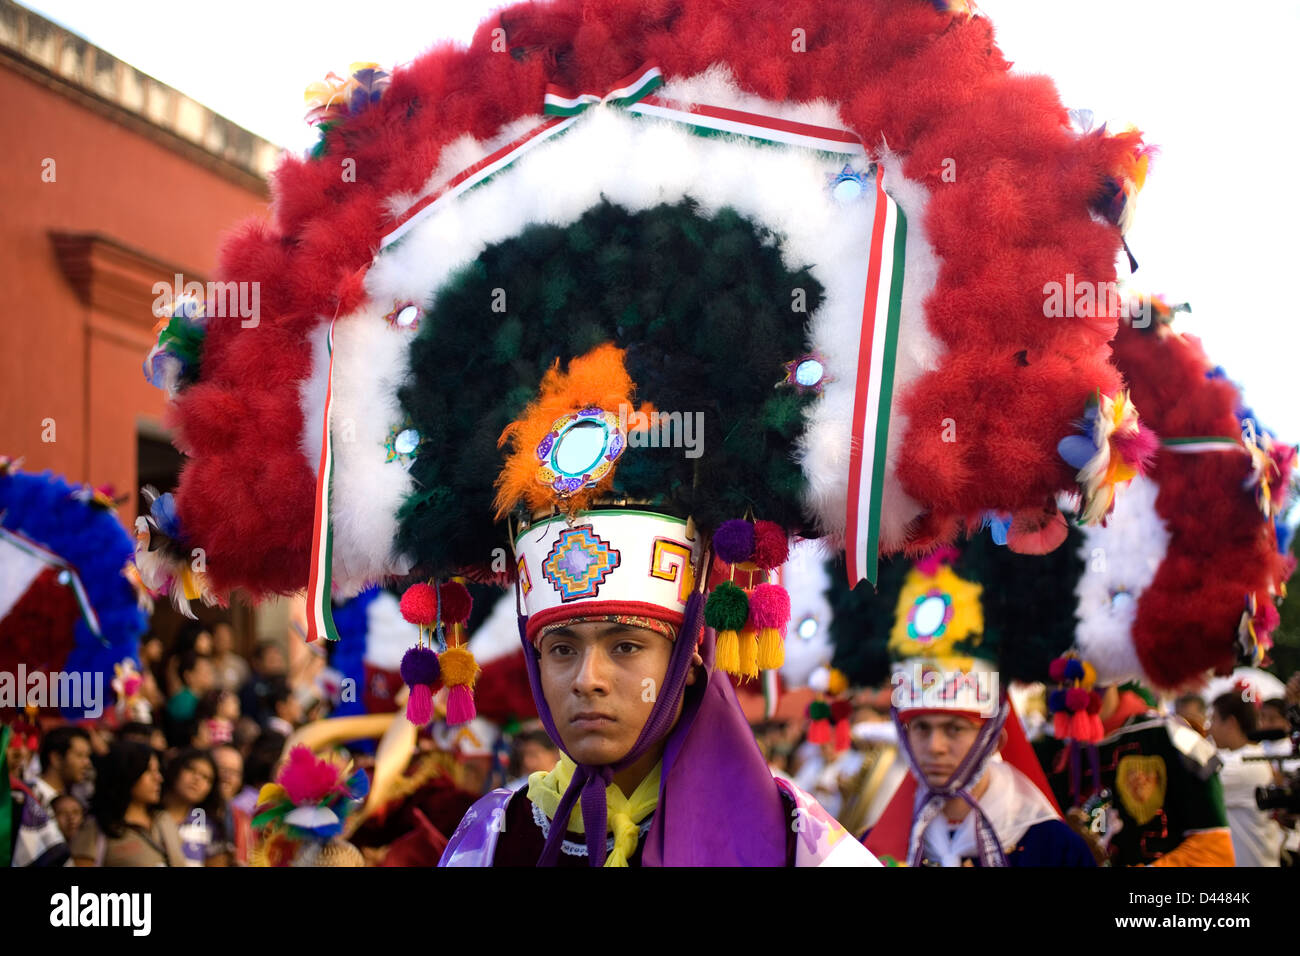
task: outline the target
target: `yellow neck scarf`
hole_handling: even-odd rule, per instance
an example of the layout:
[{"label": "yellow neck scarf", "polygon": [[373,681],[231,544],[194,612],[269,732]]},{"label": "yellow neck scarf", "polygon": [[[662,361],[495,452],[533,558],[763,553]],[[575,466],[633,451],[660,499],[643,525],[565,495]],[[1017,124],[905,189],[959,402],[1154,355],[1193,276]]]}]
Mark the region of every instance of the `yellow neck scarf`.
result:
[{"label": "yellow neck scarf", "polygon": [[[614,837],[614,845],[603,865],[607,867],[626,867],[630,856],[634,854],[639,840],[639,824],[656,808],[659,795],[661,764],[656,764],[652,771],[645,777],[629,797],[625,797],[620,788],[612,782],[606,790],[608,828]],[[534,772],[529,778],[527,797],[555,824],[554,817],[562,797],[568,787],[576,768],[572,760],[567,755],[561,755],[560,761],[551,772]],[[574,805],[566,830],[580,834],[584,833],[580,806]]]}]

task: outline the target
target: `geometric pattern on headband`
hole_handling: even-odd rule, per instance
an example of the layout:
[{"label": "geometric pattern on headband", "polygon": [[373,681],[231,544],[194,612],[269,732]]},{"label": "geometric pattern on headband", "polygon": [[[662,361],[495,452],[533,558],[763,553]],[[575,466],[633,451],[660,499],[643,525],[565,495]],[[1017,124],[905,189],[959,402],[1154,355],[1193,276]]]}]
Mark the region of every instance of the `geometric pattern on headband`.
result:
[{"label": "geometric pattern on headband", "polygon": [[597,535],[591,525],[582,525],[564,530],[559,536],[543,564],[543,577],[555,587],[564,602],[597,596],[599,588],[611,572],[620,565],[620,553]]}]

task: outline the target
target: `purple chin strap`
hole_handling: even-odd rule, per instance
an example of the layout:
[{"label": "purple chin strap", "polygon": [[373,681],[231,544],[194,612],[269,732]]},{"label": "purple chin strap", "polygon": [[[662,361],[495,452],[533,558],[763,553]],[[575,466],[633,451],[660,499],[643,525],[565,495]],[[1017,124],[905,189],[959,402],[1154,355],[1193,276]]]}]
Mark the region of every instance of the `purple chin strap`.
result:
[{"label": "purple chin strap", "polygon": [[[684,610],[684,620],[674,644],[664,681],[650,714],[637,740],[629,752],[616,763],[607,765],[588,765],[575,762],[576,771],[558,806],[537,866],[555,866],[559,858],[568,820],[575,803],[580,802],[590,867],[603,867],[606,857],[606,836],[607,820],[606,789],[617,772],[633,764],[670,731],[686,686],[686,680],[691,668],[701,624],[703,595],[697,590],[690,597]],[[520,637],[525,649],[525,658],[530,686],[544,727],[554,742],[563,749],[562,738],[556,727],[542,691],[538,654],[526,635],[527,616],[519,616],[518,621]]]},{"label": "purple chin strap", "polygon": [[980,778],[996,750],[1000,732],[1009,714],[1009,700],[1004,695],[998,714],[982,723],[975,741],[949,780],[941,787],[932,787],[916,769],[918,764],[897,708],[890,708],[900,745],[922,791],[922,799],[914,814],[909,843],[909,865],[915,867],[921,865],[924,849],[924,832],[950,799],[959,798],[969,805],[976,816],[976,841],[980,851],[981,865],[985,867],[1006,867],[1007,862],[995,829],[968,789]]}]

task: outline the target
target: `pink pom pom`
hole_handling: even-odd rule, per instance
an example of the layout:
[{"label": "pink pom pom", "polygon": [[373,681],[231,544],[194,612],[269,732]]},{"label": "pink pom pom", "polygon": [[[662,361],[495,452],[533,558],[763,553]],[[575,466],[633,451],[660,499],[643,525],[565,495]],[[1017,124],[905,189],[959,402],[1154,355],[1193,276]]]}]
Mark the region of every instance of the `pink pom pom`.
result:
[{"label": "pink pom pom", "polygon": [[410,586],[403,595],[400,601],[400,610],[402,615],[408,622],[423,626],[431,626],[437,622],[437,597],[432,586],[427,583],[422,582]]},{"label": "pink pom pom", "polygon": [[1067,658],[1058,658],[1050,661],[1048,671],[1050,680],[1056,683],[1064,682]]},{"label": "pink pom pom", "polygon": [[463,685],[458,685],[449,688],[447,701],[446,716],[446,724],[455,725],[466,723],[475,718],[476,714],[473,693],[469,686]]},{"label": "pink pom pom", "polygon": [[1065,700],[1067,710],[1072,714],[1086,711],[1089,702],[1090,692],[1081,688],[1072,688],[1066,691]]},{"label": "pink pom pom", "polygon": [[432,718],[432,691],[430,686],[425,684],[411,685],[406,707],[406,717],[409,722],[418,727],[422,727],[428,724]]},{"label": "pink pom pom", "polygon": [[463,623],[468,621],[472,610],[472,597],[466,587],[459,582],[449,581],[440,585],[440,591],[442,602],[442,615],[444,623]]},{"label": "pink pom pom", "polygon": [[789,621],[791,612],[791,602],[787,591],[781,585],[766,583],[757,586],[749,596],[749,622],[755,629],[773,628],[782,631]]},{"label": "pink pom pom", "polygon": [[788,558],[789,549],[788,538],[784,528],[772,521],[760,520],[754,524],[754,549],[753,560],[761,569],[770,570],[780,567]]},{"label": "pink pom pom", "polygon": [[288,761],[278,777],[278,782],[285,790],[290,800],[296,805],[315,803],[333,791],[340,781],[338,767],[326,760],[318,760],[306,746],[298,745],[291,750]]}]

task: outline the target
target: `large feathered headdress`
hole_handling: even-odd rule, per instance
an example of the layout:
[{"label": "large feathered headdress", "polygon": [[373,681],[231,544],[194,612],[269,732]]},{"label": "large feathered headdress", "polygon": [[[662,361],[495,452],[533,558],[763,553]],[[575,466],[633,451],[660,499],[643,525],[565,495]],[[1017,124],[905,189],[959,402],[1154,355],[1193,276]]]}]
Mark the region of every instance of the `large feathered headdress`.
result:
[{"label": "large feathered headdress", "polygon": [[[260,283],[260,316],[204,318],[200,347],[183,331],[174,415],[179,445],[190,456],[176,500],[182,555],[202,546],[210,588],[286,593],[307,585],[316,529],[318,576],[327,535],[334,586],[347,594],[384,577],[440,575],[491,562],[493,545],[509,549],[493,486],[511,450],[533,455],[533,425],[500,436],[544,387],[573,384],[575,359],[599,360],[630,413],[702,412],[704,459],[667,456],[622,464],[598,491],[637,499],[649,491],[709,533],[724,519],[753,515],[849,544],[855,576],[872,576],[876,553],[925,552],[992,510],[1038,523],[1076,479],[1055,449],[1093,398],[1119,401],[1120,378],[1106,360],[1113,317],[1045,317],[1048,283],[1111,283],[1127,207],[1146,167],[1137,135],[1076,131],[1046,79],[1010,75],[986,20],[929,3],[759,3],[743,10],[683,0],[642,9],[611,2],[521,4],[486,21],[468,49],[439,48],[381,82],[366,68],[365,96],[340,95],[325,105],[322,142],[310,158],[285,160],[274,179],[274,219],[245,226],[221,254],[222,280]],[[319,482],[327,394],[330,483]],[[1093,472],[1086,491],[1104,496],[1108,475]],[[521,466],[499,491],[530,486]]]},{"label": "large feathered headdress", "polygon": [[51,698],[37,706],[59,706],[68,718],[99,717],[96,708],[108,702],[92,699],[94,688],[76,680],[68,687],[77,687],[77,698],[53,701],[54,672],[62,671],[102,682],[101,690],[113,686],[123,704],[139,683],[125,685],[120,678],[124,667],[133,674],[139,639],[148,625],[147,611],[153,608],[134,563],[132,539],[117,518],[113,498],[103,490],[72,484],[48,472],[37,474],[20,471],[17,463],[0,456],[0,670],[15,675],[23,668],[48,674]]},{"label": "large feathered headdress", "polygon": [[1115,345],[1115,359],[1145,416],[1161,440],[1151,472],[1118,493],[1114,513],[1104,527],[1085,528],[1078,554],[1083,571],[1077,584],[1077,649],[1107,683],[1137,678],[1152,687],[1172,691],[1201,683],[1210,673],[1229,673],[1236,663],[1257,664],[1270,646],[1269,634],[1279,621],[1276,608],[1295,565],[1286,548],[1291,534],[1281,519],[1289,505],[1295,448],[1276,439],[1243,404],[1240,392],[1210,360],[1196,337],[1179,333],[1171,326],[1176,310],[1155,298],[1145,319],[1121,326]]}]

